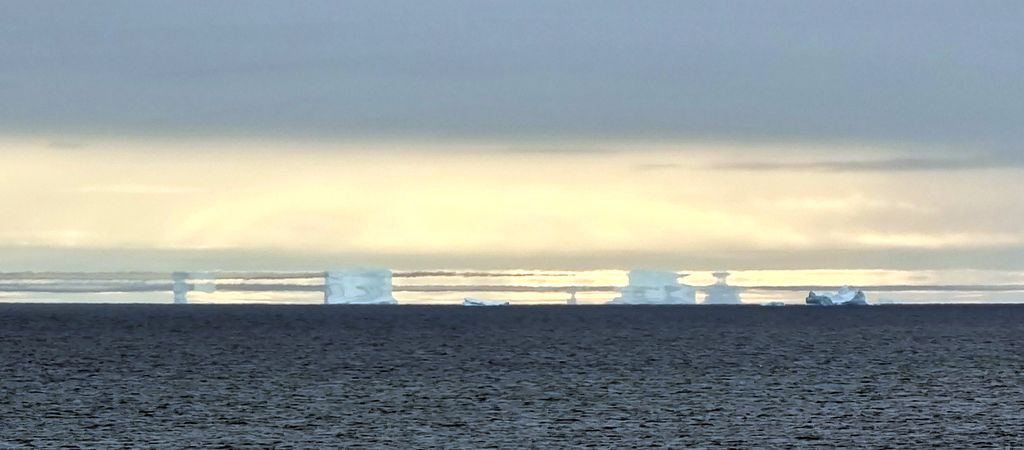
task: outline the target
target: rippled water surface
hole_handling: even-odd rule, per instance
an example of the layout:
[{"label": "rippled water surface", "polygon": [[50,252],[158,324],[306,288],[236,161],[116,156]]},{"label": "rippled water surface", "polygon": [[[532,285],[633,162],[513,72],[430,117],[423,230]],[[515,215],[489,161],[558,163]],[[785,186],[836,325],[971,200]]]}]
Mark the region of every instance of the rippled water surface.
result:
[{"label": "rippled water surface", "polygon": [[1024,306],[955,305],[852,307],[615,307],[611,306],[471,308],[438,306],[399,307],[212,305],[55,305],[0,304],[0,447],[56,447],[60,445],[156,447],[267,446],[533,448],[661,446],[686,447],[999,447],[1024,447]]}]

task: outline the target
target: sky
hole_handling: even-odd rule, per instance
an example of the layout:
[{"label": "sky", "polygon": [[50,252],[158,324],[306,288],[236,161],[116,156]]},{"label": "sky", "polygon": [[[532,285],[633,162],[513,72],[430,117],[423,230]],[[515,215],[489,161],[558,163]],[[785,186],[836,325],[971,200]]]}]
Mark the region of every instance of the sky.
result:
[{"label": "sky", "polygon": [[1024,172],[1024,55],[1024,3],[1013,1],[430,1],[90,1],[0,1],[0,270],[313,269],[343,265],[380,265],[403,269],[444,268],[899,269],[1024,269],[1024,204],[1020,179]]}]

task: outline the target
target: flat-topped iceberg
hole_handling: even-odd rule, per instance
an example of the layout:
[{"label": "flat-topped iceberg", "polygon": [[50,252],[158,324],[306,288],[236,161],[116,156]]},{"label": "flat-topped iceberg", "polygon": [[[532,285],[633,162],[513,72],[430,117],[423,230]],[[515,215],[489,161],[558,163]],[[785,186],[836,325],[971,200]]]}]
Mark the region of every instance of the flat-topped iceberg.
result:
[{"label": "flat-topped iceberg", "polygon": [[633,270],[628,273],[629,284],[620,290],[620,296],[612,300],[610,304],[696,304],[696,292],[693,287],[679,283],[678,279],[686,275],[670,272],[643,270]]},{"label": "flat-topped iceberg", "polygon": [[740,289],[736,287],[728,285],[726,280],[730,273],[724,272],[714,272],[713,275],[717,279],[716,283],[705,288],[706,296],[705,294],[704,304],[743,304],[739,295]]},{"label": "flat-topped iceberg", "polygon": [[867,305],[866,297],[862,290],[854,290],[847,286],[844,286],[835,293],[817,293],[811,290],[806,299],[807,305],[821,305],[825,306],[838,305]]},{"label": "flat-topped iceberg", "polygon": [[506,306],[510,305],[510,301],[506,300],[495,300],[474,298],[470,297],[466,297],[463,302],[463,306]]},{"label": "flat-topped iceberg", "polygon": [[329,271],[325,273],[325,304],[398,304],[397,300],[392,295],[392,274],[390,270],[384,269],[351,269],[338,271]]}]

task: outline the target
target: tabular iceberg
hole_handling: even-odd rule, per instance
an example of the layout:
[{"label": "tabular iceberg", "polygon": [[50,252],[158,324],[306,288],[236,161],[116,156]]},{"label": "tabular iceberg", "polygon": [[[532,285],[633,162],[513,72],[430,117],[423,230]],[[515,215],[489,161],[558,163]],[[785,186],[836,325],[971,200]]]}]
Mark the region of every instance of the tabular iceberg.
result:
[{"label": "tabular iceberg", "polygon": [[628,273],[629,284],[621,290],[620,296],[612,300],[610,304],[696,304],[696,292],[693,287],[679,283],[678,278],[685,276],[672,272],[668,272],[644,270],[633,270]]},{"label": "tabular iceberg", "polygon": [[398,304],[397,300],[392,295],[392,274],[390,270],[384,269],[353,269],[341,271],[330,271],[325,273],[325,304]]},{"label": "tabular iceberg", "polygon": [[736,287],[728,285],[726,280],[730,273],[728,272],[714,272],[713,274],[717,280],[715,284],[705,288],[706,293],[704,301],[704,304],[742,304],[739,293],[740,289]]},{"label": "tabular iceberg", "polygon": [[476,298],[466,297],[463,302],[463,306],[506,306],[510,305],[510,301],[504,300],[496,300],[480,299]]},{"label": "tabular iceberg", "polygon": [[866,297],[862,290],[854,290],[847,286],[844,286],[835,293],[827,293],[819,294],[813,291],[810,292],[806,299],[807,305],[821,305],[825,306],[838,305],[867,305]]}]

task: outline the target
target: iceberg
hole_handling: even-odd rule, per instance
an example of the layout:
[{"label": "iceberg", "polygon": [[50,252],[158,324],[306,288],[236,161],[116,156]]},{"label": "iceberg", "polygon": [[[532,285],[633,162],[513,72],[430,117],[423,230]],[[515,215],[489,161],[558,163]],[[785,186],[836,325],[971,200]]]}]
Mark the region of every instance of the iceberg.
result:
[{"label": "iceberg", "polygon": [[188,277],[188,273],[184,272],[174,272],[172,275],[173,282],[172,287],[174,302],[174,304],[188,304],[187,295],[189,288],[187,281]]},{"label": "iceberg", "polygon": [[340,271],[329,271],[325,273],[324,304],[398,304],[397,300],[392,295],[392,274],[390,270],[384,269],[352,269]]},{"label": "iceberg", "polygon": [[463,302],[463,306],[506,306],[510,305],[510,301],[506,300],[496,300],[480,299],[476,298],[466,297]]},{"label": "iceberg", "polygon": [[713,273],[717,280],[716,283],[705,288],[706,296],[705,294],[704,304],[742,304],[739,293],[740,289],[736,287],[728,285],[726,280],[730,273],[722,271]]},{"label": "iceberg", "polygon": [[612,300],[609,304],[696,304],[696,292],[693,287],[679,283],[678,279],[687,275],[668,272],[645,270],[631,270],[628,275],[628,285],[620,290],[620,296]]},{"label": "iceberg", "polygon": [[867,305],[866,297],[862,290],[854,290],[847,286],[844,286],[835,293],[825,293],[819,294],[811,290],[806,299],[806,304],[811,305],[821,305],[825,306],[838,305]]},{"label": "iceberg", "polygon": [[172,290],[175,304],[188,304],[188,293],[191,291],[197,291],[207,293],[212,293],[216,291],[216,276],[209,274],[184,272],[181,271],[172,273]]},{"label": "iceberg", "polygon": [[762,303],[761,306],[772,307],[777,307],[786,306],[785,302],[779,301],[767,301],[769,302]]}]

